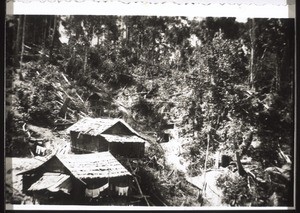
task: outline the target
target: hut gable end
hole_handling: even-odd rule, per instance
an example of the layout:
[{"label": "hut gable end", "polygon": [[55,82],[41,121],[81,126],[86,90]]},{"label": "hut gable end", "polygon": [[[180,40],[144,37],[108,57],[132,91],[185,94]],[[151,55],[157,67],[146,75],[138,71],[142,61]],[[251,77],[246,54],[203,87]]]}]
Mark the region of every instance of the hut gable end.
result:
[{"label": "hut gable end", "polygon": [[127,127],[122,123],[120,122],[118,122],[115,124],[114,125],[103,132],[101,133],[104,134],[121,135],[135,135],[135,133],[133,132]]},{"label": "hut gable end", "polygon": [[58,156],[54,156],[47,161],[43,163],[39,166],[37,167],[18,174],[23,176],[22,180],[23,184],[22,190],[26,193],[29,187],[43,176],[44,173],[50,173],[65,174],[70,175],[71,173],[57,157]]},{"label": "hut gable end", "polygon": [[126,135],[136,135],[140,137],[141,137],[138,133],[125,122],[123,120],[119,119],[105,118],[107,119],[101,118],[91,118],[87,117],[80,120],[76,123],[67,129],[67,133],[74,132],[79,132],[79,133],[88,135],[95,136],[102,134],[117,134],[121,135],[122,133]]},{"label": "hut gable end", "polygon": [[136,157],[140,158],[144,155],[145,143],[145,139],[122,119],[105,118],[87,118],[82,119],[70,127],[68,128],[67,132],[69,132],[71,137],[71,144],[72,152],[78,154],[108,151],[112,152],[115,156],[132,157]]},{"label": "hut gable end", "polygon": [[70,174],[70,172],[64,165],[57,157],[58,156],[54,156],[39,166],[30,170],[20,173],[17,175],[35,174],[40,174],[48,172],[59,173]]}]

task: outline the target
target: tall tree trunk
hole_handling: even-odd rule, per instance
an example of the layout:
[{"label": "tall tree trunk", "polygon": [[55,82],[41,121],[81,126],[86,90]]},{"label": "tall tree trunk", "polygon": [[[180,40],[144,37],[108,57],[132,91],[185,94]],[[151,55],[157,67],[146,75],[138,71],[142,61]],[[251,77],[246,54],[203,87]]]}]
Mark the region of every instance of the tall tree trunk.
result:
[{"label": "tall tree trunk", "polygon": [[[47,25],[48,23],[47,28],[48,28],[47,31],[48,31],[47,36],[48,38],[51,34],[51,19],[50,15],[47,19]],[[49,45],[50,45],[50,44],[49,43]]]},{"label": "tall tree trunk", "polygon": [[[38,39],[39,35],[38,37],[36,36],[37,26],[35,23],[33,26],[33,40],[35,44],[40,44],[38,43]],[[36,21],[38,20],[34,19],[35,22],[38,22]]]},{"label": "tall tree trunk", "polygon": [[239,175],[244,176],[248,173],[244,170],[244,169],[242,164],[240,160],[240,156],[238,151],[236,151],[236,156],[237,164]]},{"label": "tall tree trunk", "polygon": [[255,41],[256,41],[255,34],[255,21],[253,17],[252,22],[252,27],[250,31],[251,50],[250,63],[250,75],[249,82],[250,88],[254,88],[255,71]]},{"label": "tall tree trunk", "polygon": [[237,166],[239,174],[239,175],[244,176],[248,173],[244,170],[242,163],[241,164],[240,150],[237,140],[234,140],[234,147],[236,151],[235,153],[236,157]]},{"label": "tall tree trunk", "polygon": [[20,67],[22,68],[23,59],[24,55],[25,40],[25,36],[26,30],[25,31],[26,25],[26,15],[24,15],[23,22],[22,37],[22,48],[21,53],[20,64],[21,62]]},{"label": "tall tree trunk", "polygon": [[280,71],[278,63],[279,63],[277,54],[276,56],[276,60],[275,67],[276,65],[275,70],[275,91],[277,94],[279,90],[280,92]]},{"label": "tall tree trunk", "polygon": [[14,48],[14,63],[17,67],[19,64],[19,59],[20,61],[19,55],[21,40],[22,35],[21,35],[23,23],[23,20],[24,16],[20,15],[18,18],[17,32],[15,45]]},{"label": "tall tree trunk", "polygon": [[43,46],[45,50],[46,48],[46,42],[47,38],[48,26],[48,21],[47,16],[43,21],[44,25],[43,23]]},{"label": "tall tree trunk", "polygon": [[53,52],[55,37],[56,31],[57,21],[57,17],[55,14],[54,18],[53,29],[51,42],[50,47],[49,54],[50,60],[51,60],[53,56]]},{"label": "tall tree trunk", "polygon": [[85,50],[84,60],[83,73],[86,73],[87,65],[87,58],[88,52],[88,48],[86,45]]}]

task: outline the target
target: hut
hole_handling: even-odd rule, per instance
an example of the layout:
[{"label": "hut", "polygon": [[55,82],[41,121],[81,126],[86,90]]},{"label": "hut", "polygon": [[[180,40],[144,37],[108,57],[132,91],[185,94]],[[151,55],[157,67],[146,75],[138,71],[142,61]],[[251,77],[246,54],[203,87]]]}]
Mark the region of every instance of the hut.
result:
[{"label": "hut", "polygon": [[71,151],[77,154],[95,152],[110,151],[114,156],[119,157],[139,158],[143,157],[145,148],[145,144],[146,140],[142,136],[129,126],[126,122],[121,119],[103,118],[83,118],[73,125],[67,129],[67,132],[70,133],[71,141]]},{"label": "hut", "polygon": [[127,196],[131,193],[132,185],[132,175],[110,152],[102,152],[100,153],[83,154],[77,155],[78,154],[55,155],[39,166],[33,169],[20,173],[23,177],[23,192],[33,197],[35,201],[41,204],[80,204],[88,202],[95,199],[99,200],[111,197],[117,198],[121,196]]},{"label": "hut", "polygon": [[179,136],[178,132],[178,128],[177,128],[176,124],[172,123],[168,123],[170,124],[166,124],[161,126],[162,132],[159,142],[168,142],[172,140],[177,140]]},{"label": "hut", "polygon": [[99,93],[101,92],[95,92],[89,96],[87,100],[90,108],[95,116],[103,116],[104,112],[104,108],[110,104],[108,103],[111,103],[110,97],[105,92]]}]

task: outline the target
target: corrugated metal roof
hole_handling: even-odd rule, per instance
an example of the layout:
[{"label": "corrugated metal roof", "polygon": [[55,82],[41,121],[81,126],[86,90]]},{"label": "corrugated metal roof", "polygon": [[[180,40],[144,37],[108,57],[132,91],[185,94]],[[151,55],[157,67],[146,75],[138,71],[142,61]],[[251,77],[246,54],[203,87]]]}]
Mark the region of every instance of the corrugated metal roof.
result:
[{"label": "corrugated metal roof", "polygon": [[121,163],[109,152],[98,152],[100,153],[83,154],[79,154],[57,155],[58,158],[76,178],[82,179],[91,178],[100,178],[117,177],[122,176],[131,175],[125,167],[123,167]]},{"label": "corrugated metal roof", "polygon": [[62,191],[66,193],[70,193],[71,187],[71,185],[70,176],[65,174],[55,173],[44,173],[44,175],[36,182],[32,184],[28,190],[29,191],[37,191],[41,190],[46,189],[52,192]]},{"label": "corrugated metal roof", "polygon": [[119,122],[129,129],[132,133],[142,138],[139,134],[138,132],[137,132],[124,121],[122,119],[112,118],[93,118],[87,117],[80,120],[76,123],[71,126],[67,129],[67,133],[69,133],[72,131],[76,132],[80,132],[82,134],[86,134],[90,135],[95,136],[99,135]]},{"label": "corrugated metal roof", "polygon": [[115,135],[105,134],[101,134],[101,136],[102,136],[109,142],[114,142],[127,143],[129,142],[134,143],[146,143],[144,142],[146,141],[141,138],[134,135]]}]

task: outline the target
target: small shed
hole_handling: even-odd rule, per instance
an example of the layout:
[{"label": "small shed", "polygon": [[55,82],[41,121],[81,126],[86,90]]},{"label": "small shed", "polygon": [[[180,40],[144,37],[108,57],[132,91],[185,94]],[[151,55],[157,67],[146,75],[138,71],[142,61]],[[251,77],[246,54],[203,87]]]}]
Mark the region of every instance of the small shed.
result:
[{"label": "small shed", "polygon": [[19,174],[23,176],[23,191],[27,194],[31,195],[35,199],[41,204],[54,204],[51,201],[59,202],[59,204],[79,204],[92,199],[98,199],[109,196],[127,196],[130,194],[132,186],[132,175],[111,153],[107,152],[99,152],[101,153],[83,154],[79,155],[75,154],[60,155],[56,155],[37,167]]},{"label": "small shed", "polygon": [[77,154],[95,152],[110,151],[113,155],[118,156],[133,158],[139,158],[143,157],[145,148],[145,144],[146,140],[138,133],[125,122],[121,119],[103,118],[88,118],[88,117],[80,120],[76,123],[67,129],[67,132],[70,133],[71,141],[71,148],[72,152]]},{"label": "small shed", "polygon": [[159,142],[169,142],[171,140],[177,140],[179,136],[178,131],[178,129],[175,123],[169,123],[161,126],[162,131],[161,140],[160,138]]},{"label": "small shed", "polygon": [[96,92],[92,94],[87,98],[87,99],[89,106],[93,113],[97,116],[101,116],[103,115],[105,106],[106,106],[110,103],[111,103],[110,97],[105,93]]}]

